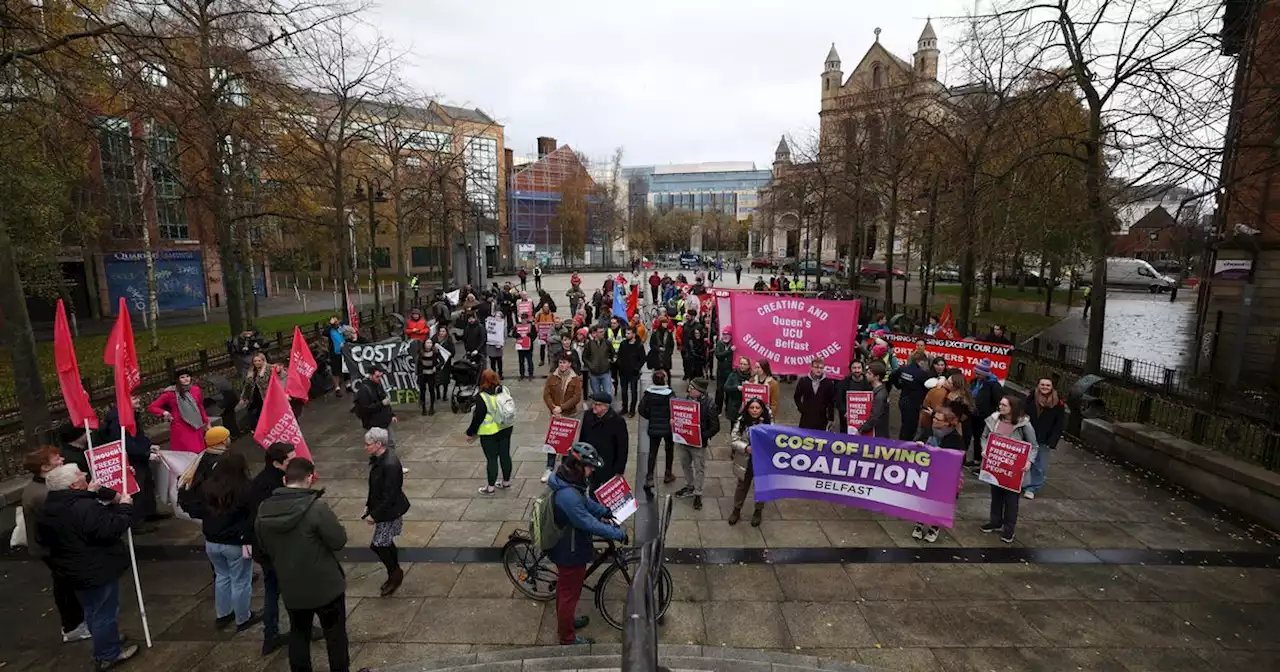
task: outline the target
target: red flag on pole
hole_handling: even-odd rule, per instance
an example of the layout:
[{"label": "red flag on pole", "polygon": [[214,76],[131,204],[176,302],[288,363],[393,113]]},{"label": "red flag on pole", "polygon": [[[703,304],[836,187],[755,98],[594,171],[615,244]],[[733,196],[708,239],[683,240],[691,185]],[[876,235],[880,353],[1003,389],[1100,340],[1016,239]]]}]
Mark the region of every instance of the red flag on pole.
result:
[{"label": "red flag on pole", "polygon": [[955,321],[951,311],[951,303],[948,301],[939,319],[939,328],[935,334],[938,338],[958,339],[959,335],[955,325]]},{"label": "red flag on pole", "polygon": [[628,322],[634,322],[638,309],[638,286],[633,284],[630,294],[627,299],[627,309]]},{"label": "red flag on pole", "polygon": [[357,307],[352,301],[350,295],[349,288],[344,282],[344,293],[345,291],[348,313],[348,324],[354,329],[358,331],[359,329],[359,312]]},{"label": "red flag on pole", "polygon": [[116,403],[121,425],[124,430],[131,434],[136,431],[136,422],[132,402],[132,392],[140,384],[140,369],[138,364],[131,321],[125,299],[120,297],[117,319],[108,339],[104,355],[104,362],[114,368]]},{"label": "red flag on pole", "polygon": [[64,400],[72,423],[77,427],[98,428],[98,419],[92,407],[87,393],[83,386],[63,301],[59,298],[56,308],[54,339],[54,354],[57,373]]},{"label": "red flag on pole", "polygon": [[288,370],[286,390],[289,397],[305,401],[309,400],[309,393],[311,382],[311,378],[317,370],[318,365],[299,328],[295,325]]},{"label": "red flag on pole", "polygon": [[255,440],[265,448],[274,442],[286,442],[294,445],[297,455],[311,460],[311,455],[300,430],[297,420],[289,404],[287,395],[277,378],[272,375],[264,402],[260,418],[254,433]]}]

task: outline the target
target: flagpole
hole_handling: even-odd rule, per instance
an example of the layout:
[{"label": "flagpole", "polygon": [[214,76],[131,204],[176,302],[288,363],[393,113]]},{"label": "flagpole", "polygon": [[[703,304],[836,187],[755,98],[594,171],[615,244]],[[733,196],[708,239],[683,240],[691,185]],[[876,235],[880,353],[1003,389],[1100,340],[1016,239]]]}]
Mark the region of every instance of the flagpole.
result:
[{"label": "flagpole", "polygon": [[[148,648],[152,648],[152,642],[146,610],[141,589],[135,549],[131,525],[126,532],[126,537],[136,594],[143,626],[145,641]],[[128,493],[128,472],[129,466],[125,449],[126,431],[122,423],[121,426],[120,452],[121,466],[121,492]]]}]

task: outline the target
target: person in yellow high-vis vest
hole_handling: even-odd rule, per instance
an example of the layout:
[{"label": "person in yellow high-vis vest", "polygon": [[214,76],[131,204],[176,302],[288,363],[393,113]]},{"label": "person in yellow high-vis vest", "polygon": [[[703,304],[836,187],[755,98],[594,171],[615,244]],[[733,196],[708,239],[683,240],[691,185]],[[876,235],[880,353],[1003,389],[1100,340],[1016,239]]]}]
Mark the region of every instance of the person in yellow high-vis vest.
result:
[{"label": "person in yellow high-vis vest", "polygon": [[[466,429],[469,444],[479,437],[486,460],[487,485],[480,487],[478,493],[485,495],[493,495],[497,488],[509,489],[513,468],[511,454],[511,445],[512,425],[503,426],[497,420],[498,400],[504,391],[500,378],[496,372],[491,369],[487,369],[481,374],[479,388],[479,403],[475,403],[470,426]],[[501,466],[502,482],[496,481]]]},{"label": "person in yellow high-vis vest", "polygon": [[614,389],[618,389],[619,379],[619,373],[616,361],[616,356],[620,346],[625,338],[625,329],[620,318],[615,315],[609,319],[609,326],[606,330],[606,338],[610,345],[614,356],[614,360],[610,367],[611,376]]}]

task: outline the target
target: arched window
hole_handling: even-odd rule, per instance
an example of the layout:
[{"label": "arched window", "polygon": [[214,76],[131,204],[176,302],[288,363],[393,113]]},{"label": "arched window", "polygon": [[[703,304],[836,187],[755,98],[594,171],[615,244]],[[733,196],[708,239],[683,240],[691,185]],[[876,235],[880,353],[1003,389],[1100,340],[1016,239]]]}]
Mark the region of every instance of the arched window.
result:
[{"label": "arched window", "polygon": [[878,63],[873,64],[872,79],[873,88],[882,88],[884,85],[884,69],[882,65]]}]

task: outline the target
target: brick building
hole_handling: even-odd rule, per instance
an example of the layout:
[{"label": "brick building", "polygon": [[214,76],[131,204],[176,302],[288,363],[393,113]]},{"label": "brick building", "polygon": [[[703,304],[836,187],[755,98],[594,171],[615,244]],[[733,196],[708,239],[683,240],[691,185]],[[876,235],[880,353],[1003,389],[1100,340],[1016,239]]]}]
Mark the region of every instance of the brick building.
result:
[{"label": "brick building", "polygon": [[1280,116],[1275,113],[1280,107],[1280,0],[1226,0],[1222,35],[1224,52],[1238,60],[1231,116],[1227,132],[1217,228],[1218,243],[1209,252],[1203,273],[1198,316],[1199,369],[1218,378],[1280,387]]}]

